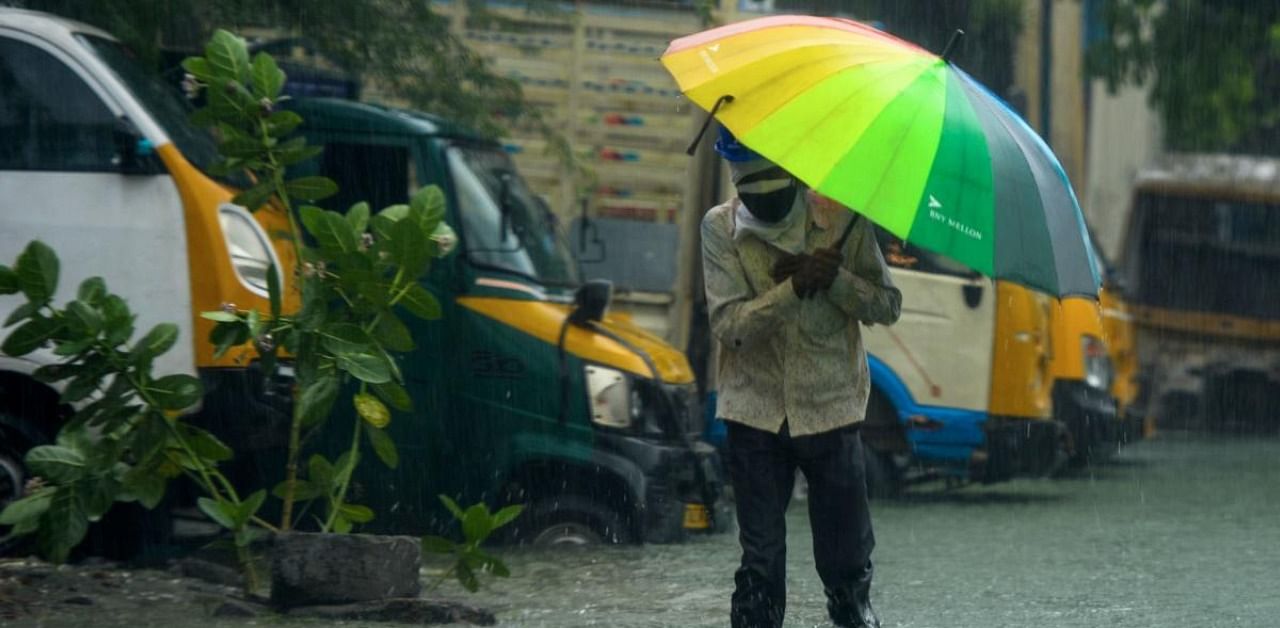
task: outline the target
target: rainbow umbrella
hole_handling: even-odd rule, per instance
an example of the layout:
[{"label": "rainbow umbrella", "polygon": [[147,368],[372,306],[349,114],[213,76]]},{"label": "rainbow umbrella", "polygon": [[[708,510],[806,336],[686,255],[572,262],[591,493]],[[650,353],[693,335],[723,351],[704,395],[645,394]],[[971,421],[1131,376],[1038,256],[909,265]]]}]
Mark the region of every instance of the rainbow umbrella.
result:
[{"label": "rainbow umbrella", "polygon": [[720,27],[672,41],[661,60],[687,97],[713,115],[745,145],[789,171],[817,192],[859,212],[899,237],[952,258],[988,276],[1006,279],[1055,295],[1097,295],[1099,283],[1081,210],[1061,165],[1046,144],[1006,104],[950,62],[946,52],[941,57],[871,27],[849,20],[803,16],[771,16]]}]

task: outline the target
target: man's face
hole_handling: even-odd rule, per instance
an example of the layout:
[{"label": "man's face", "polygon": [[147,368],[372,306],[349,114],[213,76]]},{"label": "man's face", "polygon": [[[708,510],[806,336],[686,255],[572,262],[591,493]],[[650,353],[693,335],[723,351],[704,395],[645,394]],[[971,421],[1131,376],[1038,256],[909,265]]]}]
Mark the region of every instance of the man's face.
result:
[{"label": "man's face", "polygon": [[739,198],[751,214],[760,221],[768,223],[776,223],[786,217],[794,207],[799,188],[797,180],[780,167],[766,161],[760,160],[733,167],[734,182]]}]

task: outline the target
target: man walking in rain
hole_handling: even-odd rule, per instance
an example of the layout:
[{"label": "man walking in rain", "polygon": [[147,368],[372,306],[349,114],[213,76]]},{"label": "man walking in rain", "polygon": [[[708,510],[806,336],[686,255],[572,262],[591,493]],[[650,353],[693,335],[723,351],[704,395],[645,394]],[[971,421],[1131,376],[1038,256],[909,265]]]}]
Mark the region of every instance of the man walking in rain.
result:
[{"label": "man walking in rain", "polygon": [[[868,367],[858,323],[893,324],[900,314],[901,293],[893,286],[869,222],[849,212],[822,212],[811,206],[803,186],[788,173],[740,144],[724,129],[715,148],[728,162],[738,197],[710,210],[702,222],[703,260],[710,325],[722,348],[718,368],[718,414],[728,425],[728,463],[735,496],[743,556],[735,577],[731,614],[733,628],[781,627],[785,609],[785,513],[798,467],[809,484],[809,506],[815,558],[833,622],[841,627],[879,627],[869,599],[874,544],[864,475],[863,446],[857,429],[865,414],[869,391]],[[832,250],[850,220],[859,221],[841,250]]]}]

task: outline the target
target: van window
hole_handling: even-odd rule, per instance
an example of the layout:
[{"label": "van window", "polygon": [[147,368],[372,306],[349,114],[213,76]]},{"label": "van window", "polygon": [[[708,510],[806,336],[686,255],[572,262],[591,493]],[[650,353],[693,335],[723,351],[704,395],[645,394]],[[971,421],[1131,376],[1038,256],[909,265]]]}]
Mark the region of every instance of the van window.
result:
[{"label": "van window", "polygon": [[962,263],[942,255],[928,251],[908,242],[877,226],[876,236],[886,262],[889,266],[909,270],[962,277],[970,277],[975,273]]},{"label": "van window", "polygon": [[361,201],[368,202],[374,212],[391,205],[407,203],[409,199],[411,162],[408,147],[402,146],[329,142],[324,145],[320,174],[334,180],[339,189],[339,193],[322,204],[336,211],[345,212],[354,204]]},{"label": "van window", "polygon": [[[140,63],[132,52],[120,43],[99,37],[79,34],[78,39],[103,61],[160,126],[188,162],[207,173],[210,167],[217,159],[217,148],[210,133],[191,124],[189,118],[192,108],[176,88],[166,83]],[[240,172],[222,178],[238,187],[246,188],[252,184]]]},{"label": "van window", "polygon": [[0,169],[14,170],[85,171],[116,171],[117,153],[114,140],[115,117],[88,85],[72,70],[49,53],[27,43],[0,36],[0,139]]}]

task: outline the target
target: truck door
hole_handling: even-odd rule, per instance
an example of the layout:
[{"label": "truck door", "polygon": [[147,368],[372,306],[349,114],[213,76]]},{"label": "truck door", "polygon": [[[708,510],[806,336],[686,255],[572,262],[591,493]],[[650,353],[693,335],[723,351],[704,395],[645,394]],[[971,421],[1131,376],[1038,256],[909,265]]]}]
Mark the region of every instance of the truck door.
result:
[{"label": "truck door", "polygon": [[[989,280],[981,278],[957,262],[908,244],[878,227],[877,236],[894,281],[903,294],[901,319],[892,327],[874,326],[866,330],[864,337],[868,353],[888,367],[906,388],[916,408],[904,408],[900,402],[895,404],[900,413],[913,412],[944,423],[958,411],[968,413],[986,413],[990,391],[995,310],[995,291]],[[944,426],[921,422],[908,423],[907,438],[917,450],[932,444],[960,445],[956,433]]]},{"label": "truck door", "polygon": [[[184,329],[184,341],[158,360],[157,372],[193,372],[193,343],[191,337],[191,296],[182,202],[171,178],[165,174],[122,174],[116,133],[124,110],[76,56],[21,33],[0,29],[0,261],[11,263],[31,239],[39,239],[54,248],[61,260],[58,303],[74,295],[80,282],[89,276],[103,276],[111,289],[125,297],[139,315],[135,326],[142,332],[160,322],[174,322]],[[0,310],[1,319],[17,301],[11,299]]]}]

